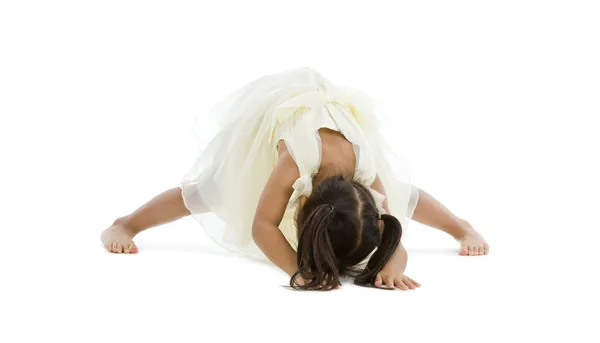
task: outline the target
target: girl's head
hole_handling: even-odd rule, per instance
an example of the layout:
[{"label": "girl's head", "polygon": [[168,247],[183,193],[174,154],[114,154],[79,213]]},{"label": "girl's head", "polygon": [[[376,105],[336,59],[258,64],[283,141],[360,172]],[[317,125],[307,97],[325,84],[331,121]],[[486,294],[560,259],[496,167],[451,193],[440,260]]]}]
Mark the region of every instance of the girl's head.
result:
[{"label": "girl's head", "polygon": [[[306,289],[331,289],[339,284],[341,275],[354,275],[356,284],[365,285],[372,284],[376,275],[380,272],[398,245],[402,234],[401,225],[395,217],[384,214],[380,216],[373,197],[368,189],[357,182],[348,180],[341,176],[335,176],[326,179],[314,189],[310,197],[302,201],[297,214],[299,241],[297,252],[298,270],[291,278],[290,285],[295,288]],[[377,247],[363,272],[354,267],[366,258]],[[306,282],[302,284],[298,280],[301,276]]]}]

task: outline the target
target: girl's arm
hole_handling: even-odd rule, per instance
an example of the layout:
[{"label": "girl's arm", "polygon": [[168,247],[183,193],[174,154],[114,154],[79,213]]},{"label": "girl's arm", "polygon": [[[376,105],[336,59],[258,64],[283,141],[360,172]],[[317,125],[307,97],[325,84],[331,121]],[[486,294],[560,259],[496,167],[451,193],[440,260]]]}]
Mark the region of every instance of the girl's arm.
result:
[{"label": "girl's arm", "polygon": [[297,270],[297,257],[296,253],[289,244],[278,227],[280,224],[286,209],[289,200],[293,192],[293,184],[299,176],[299,172],[295,163],[287,151],[282,151],[275,167],[267,182],[259,201],[254,219],[252,230],[254,241],[267,257],[273,263],[285,272],[291,277]]},{"label": "girl's arm", "polygon": [[378,175],[377,175],[372,185],[371,186],[372,189],[385,196],[385,199],[383,203],[383,207],[387,214],[391,214],[390,211],[385,190],[385,189],[381,180]]},{"label": "girl's arm", "polygon": [[[381,180],[377,174],[374,182],[371,186],[372,189],[376,191],[385,196],[385,200],[383,202],[383,207],[387,214],[391,214],[388,203],[387,199],[387,195],[385,189]],[[407,257],[408,259],[407,253],[400,240],[398,247],[394,253],[396,257],[400,258],[403,261],[397,266],[401,268],[401,272],[404,272],[407,262]]]},{"label": "girl's arm", "polygon": [[[399,244],[394,253],[381,272],[377,276],[375,286],[379,287],[383,286],[392,287],[396,287],[404,290],[407,289],[413,289],[420,286],[419,283],[409,278],[403,274],[406,268],[408,257],[407,252],[400,240]],[[390,211],[384,186],[379,176],[376,176],[375,180],[371,187],[373,189],[386,197],[383,203],[383,207],[387,214],[391,214]]]}]

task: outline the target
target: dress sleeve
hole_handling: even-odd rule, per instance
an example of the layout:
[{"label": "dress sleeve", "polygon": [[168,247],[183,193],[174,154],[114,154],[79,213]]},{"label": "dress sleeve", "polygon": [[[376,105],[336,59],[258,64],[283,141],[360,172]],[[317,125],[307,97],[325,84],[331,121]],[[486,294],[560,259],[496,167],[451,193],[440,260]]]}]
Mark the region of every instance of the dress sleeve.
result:
[{"label": "dress sleeve", "polygon": [[368,188],[374,199],[377,207],[377,209],[380,215],[383,214],[387,214],[383,206],[383,202],[384,202],[386,198],[384,195],[369,187],[370,188]]},{"label": "dress sleeve", "polygon": [[301,196],[309,196],[312,192],[312,176],[309,174],[305,174],[297,179],[292,186],[294,190],[289,202],[291,204],[296,204]]}]

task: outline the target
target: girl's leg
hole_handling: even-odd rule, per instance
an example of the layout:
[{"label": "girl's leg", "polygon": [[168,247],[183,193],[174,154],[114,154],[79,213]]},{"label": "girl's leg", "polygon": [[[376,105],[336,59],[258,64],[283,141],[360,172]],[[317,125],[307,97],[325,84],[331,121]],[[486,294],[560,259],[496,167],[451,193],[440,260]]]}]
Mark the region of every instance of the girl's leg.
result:
[{"label": "girl's leg", "polygon": [[180,188],[172,188],[160,194],[129,215],[116,219],[112,226],[102,232],[101,239],[106,249],[115,253],[137,253],[138,249],[133,242],[133,237],[143,230],[177,220],[190,214],[190,213],[184,204]]},{"label": "girl's leg", "polygon": [[461,245],[460,254],[472,256],[488,254],[489,247],[484,239],[467,221],[460,218],[455,215],[431,195],[422,190],[419,190],[419,199],[415,210],[412,219],[423,224],[443,231],[460,241]]}]

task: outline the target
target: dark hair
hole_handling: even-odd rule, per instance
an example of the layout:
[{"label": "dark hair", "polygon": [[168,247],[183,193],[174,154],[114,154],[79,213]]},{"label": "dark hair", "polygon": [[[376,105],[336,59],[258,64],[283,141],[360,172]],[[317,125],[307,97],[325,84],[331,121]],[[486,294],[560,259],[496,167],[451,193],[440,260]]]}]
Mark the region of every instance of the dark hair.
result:
[{"label": "dark hair", "polygon": [[[297,219],[299,231],[299,242],[297,250],[298,270],[290,279],[290,286],[297,289],[316,290],[326,290],[334,288],[340,283],[340,277],[347,275],[354,276],[356,284],[365,286],[373,285],[376,275],[380,272],[399,244],[402,233],[400,222],[394,217],[386,214],[381,215],[384,225],[383,234],[380,234],[378,221],[380,217],[374,199],[369,190],[358,182],[346,179],[342,176],[334,176],[326,179],[315,188],[303,207],[299,209]],[[377,251],[373,254],[364,270],[358,270],[355,266],[366,258],[377,247]],[[299,276],[306,280],[305,285],[298,282]]]}]

